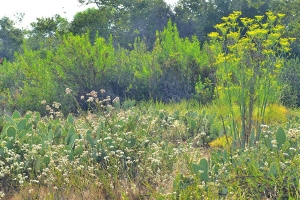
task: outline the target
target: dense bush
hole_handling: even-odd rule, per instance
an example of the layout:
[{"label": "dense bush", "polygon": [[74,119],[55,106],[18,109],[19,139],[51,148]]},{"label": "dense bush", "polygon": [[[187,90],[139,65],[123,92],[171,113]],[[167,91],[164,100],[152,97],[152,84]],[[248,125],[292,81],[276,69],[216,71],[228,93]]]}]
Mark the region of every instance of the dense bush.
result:
[{"label": "dense bush", "polygon": [[[112,44],[112,39],[105,41],[102,37],[97,37],[92,45],[88,33],[80,36],[69,33],[55,38],[56,44],[52,49],[47,43],[40,43],[40,50],[33,50],[25,43],[23,47],[23,53],[16,55],[15,63],[5,63],[5,70],[0,78],[2,85],[1,97],[7,110],[18,109],[24,113],[28,110],[33,110],[44,113],[44,108],[39,104],[43,100],[50,104],[61,99],[63,112],[74,111],[75,102],[63,96],[65,88],[70,88],[77,93],[77,99],[92,90],[99,90],[105,87],[109,96],[117,96],[139,100],[147,100],[152,99],[165,101],[177,101],[190,98],[194,96],[206,103],[212,100],[213,87],[208,85],[213,82],[209,66],[210,58],[207,50],[201,50],[199,41],[195,38],[191,40],[180,38],[175,24],[170,21],[162,32],[158,32],[156,41],[153,50],[149,51],[144,42],[137,37],[131,51],[123,48],[115,49]],[[202,92],[202,86],[209,88],[210,92]],[[9,104],[7,102],[12,99]]]},{"label": "dense bush", "polygon": [[285,60],[284,69],[283,67],[280,76],[280,81],[283,86],[283,93],[281,99],[282,103],[287,106],[290,107],[299,107],[300,105],[300,95],[299,91],[300,83],[300,74],[299,69],[300,71],[300,64],[299,59],[297,56],[296,58],[292,58],[288,59]]}]

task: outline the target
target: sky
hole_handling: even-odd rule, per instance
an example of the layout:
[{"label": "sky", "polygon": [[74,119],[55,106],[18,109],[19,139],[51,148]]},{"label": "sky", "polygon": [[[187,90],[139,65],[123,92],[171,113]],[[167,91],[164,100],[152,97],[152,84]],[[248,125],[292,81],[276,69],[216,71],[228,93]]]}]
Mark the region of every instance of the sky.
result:
[{"label": "sky", "polygon": [[[23,20],[21,24],[16,24],[17,27],[22,28],[30,28],[30,23],[36,21],[36,18],[47,17],[51,17],[57,14],[68,19],[68,21],[71,21],[76,13],[85,10],[90,7],[94,7],[91,5],[88,6],[84,5],[80,5],[77,0],[6,0],[1,3],[0,20],[4,15],[15,21],[18,19],[14,16],[18,13],[25,13]],[[174,4],[179,0],[164,0],[169,4]]]}]

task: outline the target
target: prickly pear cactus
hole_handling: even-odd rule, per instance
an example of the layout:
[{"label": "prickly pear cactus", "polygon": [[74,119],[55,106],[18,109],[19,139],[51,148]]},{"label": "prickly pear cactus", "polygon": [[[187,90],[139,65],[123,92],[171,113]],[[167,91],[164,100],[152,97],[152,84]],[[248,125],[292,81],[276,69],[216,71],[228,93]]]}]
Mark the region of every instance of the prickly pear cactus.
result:
[{"label": "prickly pear cactus", "polygon": [[278,143],[278,148],[281,148],[286,141],[286,135],[284,130],[282,130],[284,129],[280,127],[277,131],[276,135],[277,145]]},{"label": "prickly pear cactus", "polygon": [[192,169],[195,174],[199,174],[200,176],[200,180],[203,181],[207,181],[209,180],[208,171],[208,161],[204,158],[200,160],[199,164],[192,164]]}]

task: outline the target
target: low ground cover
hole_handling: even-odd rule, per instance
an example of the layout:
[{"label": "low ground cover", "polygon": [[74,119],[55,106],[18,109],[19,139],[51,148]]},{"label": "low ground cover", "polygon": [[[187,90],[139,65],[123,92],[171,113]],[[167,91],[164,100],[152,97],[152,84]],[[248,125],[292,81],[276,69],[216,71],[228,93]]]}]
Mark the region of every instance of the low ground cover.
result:
[{"label": "low ground cover", "polygon": [[260,139],[250,146],[243,150],[231,145],[232,138],[226,138],[220,117],[216,114],[214,106],[202,107],[192,102],[184,102],[170,104],[128,101],[121,104],[117,98],[110,106],[105,100],[97,101],[96,97],[89,102],[92,109],[89,113],[81,111],[80,115],[71,114],[63,117],[58,110],[60,105],[46,106],[50,113],[42,117],[38,112],[27,112],[24,116],[16,111],[10,116],[5,114],[1,119],[0,176],[1,199],[34,199],[38,198],[47,199],[180,199],[245,198],[267,198],[271,199],[298,198],[300,194],[299,177],[300,152],[299,147],[299,117],[292,115],[286,115],[287,120],[279,121],[273,126],[262,125]]}]

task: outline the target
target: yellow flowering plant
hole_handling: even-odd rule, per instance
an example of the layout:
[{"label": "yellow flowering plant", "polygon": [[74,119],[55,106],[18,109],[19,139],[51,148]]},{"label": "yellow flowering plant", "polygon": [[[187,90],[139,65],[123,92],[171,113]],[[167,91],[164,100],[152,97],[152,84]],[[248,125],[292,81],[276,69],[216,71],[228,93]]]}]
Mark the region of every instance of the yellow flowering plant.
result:
[{"label": "yellow flowering plant", "polygon": [[[264,15],[254,17],[253,19],[249,18],[240,18],[242,12],[236,11],[226,17],[221,18],[224,22],[215,26],[218,31],[207,35],[210,37],[210,46],[215,54],[215,65],[217,69],[216,75],[218,80],[216,90],[219,99],[227,103],[232,109],[234,104],[238,104],[240,116],[235,116],[233,110],[228,114],[230,121],[233,138],[236,144],[244,148],[254,141],[253,137],[258,139],[260,134],[259,125],[265,122],[265,115],[267,104],[278,99],[280,92],[280,87],[277,78],[284,63],[284,57],[289,56],[290,45],[294,40],[291,38],[282,38],[285,28],[281,24],[281,20],[284,15],[280,14],[276,15],[272,12],[268,12]],[[254,122],[254,107],[258,110]],[[240,124],[235,119],[241,119]]]}]

